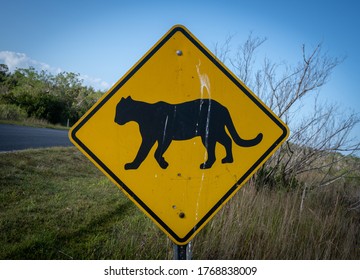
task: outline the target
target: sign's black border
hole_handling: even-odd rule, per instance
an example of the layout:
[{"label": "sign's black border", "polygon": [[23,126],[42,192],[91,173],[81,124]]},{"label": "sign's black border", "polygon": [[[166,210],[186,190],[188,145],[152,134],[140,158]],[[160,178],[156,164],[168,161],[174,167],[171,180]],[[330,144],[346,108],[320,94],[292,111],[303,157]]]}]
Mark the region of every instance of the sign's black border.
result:
[{"label": "sign's black border", "polygon": [[[101,101],[93,108],[91,112],[74,127],[71,133],[71,137],[98,165],[120,185],[125,192],[129,195],[158,223],[177,241],[180,243],[186,243],[198,228],[200,228],[209,218],[238,187],[256,168],[286,137],[288,133],[287,128],[275,117],[270,113],[266,107],[260,102],[235,78],[195,39],[185,29],[180,26],[176,26],[133,68]],[[211,61],[244,93],[275,123],[276,123],[283,132],[282,134],[273,144],[251,167],[225,194],[210,210],[194,227],[185,237],[181,238],[174,233],[143,201],[127,186],[83,143],[77,138],[76,134],[87,121],[113,96],[138,70],[164,45],[176,32],[181,32],[185,36]]]}]

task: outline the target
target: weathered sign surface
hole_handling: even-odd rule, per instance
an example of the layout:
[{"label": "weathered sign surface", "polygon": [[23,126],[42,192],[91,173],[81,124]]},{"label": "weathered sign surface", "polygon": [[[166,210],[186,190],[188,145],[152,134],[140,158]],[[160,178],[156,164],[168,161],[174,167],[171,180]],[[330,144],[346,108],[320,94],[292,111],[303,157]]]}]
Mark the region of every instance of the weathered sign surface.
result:
[{"label": "weathered sign surface", "polygon": [[268,108],[197,39],[185,27],[177,25],[168,31],[80,120],[70,131],[70,140],[146,214],[177,244],[187,244],[215,214],[277,149],[287,137],[289,132],[285,124]]}]

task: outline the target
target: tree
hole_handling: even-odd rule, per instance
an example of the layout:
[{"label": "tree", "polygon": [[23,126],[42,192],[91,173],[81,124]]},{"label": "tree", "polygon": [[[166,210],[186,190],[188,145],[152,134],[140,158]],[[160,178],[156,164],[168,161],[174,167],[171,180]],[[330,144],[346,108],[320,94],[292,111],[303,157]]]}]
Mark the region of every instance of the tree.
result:
[{"label": "tree", "polygon": [[9,89],[9,85],[8,84],[10,75],[8,66],[5,64],[0,64],[0,99],[1,97],[1,96],[7,93]]},{"label": "tree", "polygon": [[7,79],[9,75],[9,69],[7,65],[5,64],[0,64],[0,83],[4,83]]},{"label": "tree", "polygon": [[[349,135],[352,130],[360,121],[358,113],[344,113],[337,105],[327,104],[320,104],[318,97],[321,88],[326,84],[334,69],[341,63],[343,59],[331,57],[322,51],[321,43],[308,52],[304,45],[302,49],[301,58],[295,66],[287,63],[275,63],[266,58],[261,66],[256,69],[256,51],[266,40],[265,38],[253,37],[251,33],[247,40],[237,48],[234,56],[230,57],[230,39],[226,40],[222,47],[216,46],[215,54],[224,61],[228,60],[236,75],[250,88],[281,118],[285,121],[290,128],[291,133],[288,140],[262,168],[258,173],[256,177],[262,185],[271,184],[275,179],[290,185],[303,174],[313,174],[312,178],[311,187],[325,186],[337,180],[343,179],[347,173],[352,171],[339,168],[346,155],[351,155],[359,151],[360,143],[358,139],[350,139]],[[305,99],[307,103],[313,106],[312,111],[307,114],[302,113]]]},{"label": "tree", "polygon": [[92,106],[103,93],[100,91],[96,91],[90,87],[83,86],[78,74],[70,72],[64,72],[54,75],[46,71],[38,71],[34,68],[21,69],[17,69],[11,74],[7,74],[7,66],[3,65],[0,69],[1,81],[0,86],[1,91],[0,100],[1,103],[15,105],[26,111],[28,117],[32,117],[40,119],[44,119],[54,124],[73,124]]}]

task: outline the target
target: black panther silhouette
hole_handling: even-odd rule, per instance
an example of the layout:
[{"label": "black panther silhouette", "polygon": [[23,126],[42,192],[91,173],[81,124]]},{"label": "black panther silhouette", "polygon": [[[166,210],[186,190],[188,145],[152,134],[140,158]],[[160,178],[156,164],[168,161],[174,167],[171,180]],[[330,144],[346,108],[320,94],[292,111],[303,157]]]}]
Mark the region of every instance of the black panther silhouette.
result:
[{"label": "black panther silhouette", "polygon": [[166,169],[168,165],[163,156],[163,155],[173,140],[187,140],[197,136],[200,136],[207,151],[207,160],[199,166],[203,169],[211,168],[216,159],[215,154],[215,147],[217,141],[224,146],[226,150],[226,156],[222,159],[222,163],[229,163],[233,162],[232,149],[232,142],[225,129],[226,126],[232,138],[237,145],[244,147],[249,147],[254,146],[260,143],[263,137],[261,132],[254,139],[248,140],[241,139],[237,133],[227,108],[214,100],[208,99],[200,99],[173,105],[165,102],[159,102],[152,104],[134,100],[130,97],[121,99],[116,108],[115,122],[120,125],[123,125],[130,121],[134,121],[138,123],[142,139],[141,145],[133,162],[125,164],[124,169],[137,169],[144,160],[155,143],[158,142],[158,146],[155,152],[155,158],[162,169]]}]

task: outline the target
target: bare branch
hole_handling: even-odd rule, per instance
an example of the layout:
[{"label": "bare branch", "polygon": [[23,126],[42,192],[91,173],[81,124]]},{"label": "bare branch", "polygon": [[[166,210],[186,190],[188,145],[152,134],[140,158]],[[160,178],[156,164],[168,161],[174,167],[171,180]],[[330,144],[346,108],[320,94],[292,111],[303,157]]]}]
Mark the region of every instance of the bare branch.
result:
[{"label": "bare branch", "polygon": [[244,44],[238,47],[236,54],[234,59],[230,59],[230,63],[234,68],[239,78],[247,85],[251,76],[254,62],[254,57],[256,49],[262,45],[266,40],[266,38],[252,37],[252,33],[250,33],[247,39]]},{"label": "bare branch", "polygon": [[[334,69],[343,62],[344,58],[331,57],[322,51],[322,43],[319,44],[308,52],[303,44],[301,58],[297,64],[291,65],[284,63],[275,63],[266,58],[261,68],[255,70],[256,50],[267,40],[252,36],[251,32],[246,41],[237,50],[233,58],[228,58],[238,77],[257,93],[262,100],[280,117],[290,126],[291,134],[286,145],[280,148],[265,165],[272,167],[265,172],[267,177],[273,176],[277,172],[281,171],[282,176],[312,175],[314,185],[327,185],[344,177],[347,172],[338,172],[337,168],[346,157],[340,153],[345,151],[351,154],[359,151],[360,143],[357,139],[349,139],[350,132],[359,124],[360,118],[358,114],[341,112],[337,106],[333,105],[321,104],[318,100],[319,91],[328,81]],[[308,104],[309,98],[313,98],[313,110],[307,117],[301,109],[305,96]],[[230,52],[229,47],[229,41],[225,41],[224,47],[220,49],[223,53],[220,57],[227,58]],[[310,189],[311,183],[307,185]]]},{"label": "bare branch", "polygon": [[215,44],[214,49],[214,53],[217,58],[222,62],[225,64],[228,59],[229,55],[231,49],[230,44],[234,36],[235,35],[228,35],[224,42],[221,46],[217,43]]}]

